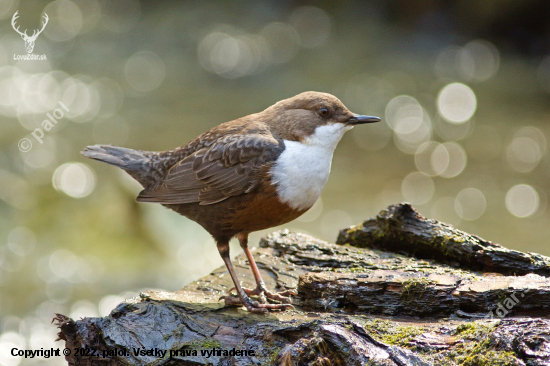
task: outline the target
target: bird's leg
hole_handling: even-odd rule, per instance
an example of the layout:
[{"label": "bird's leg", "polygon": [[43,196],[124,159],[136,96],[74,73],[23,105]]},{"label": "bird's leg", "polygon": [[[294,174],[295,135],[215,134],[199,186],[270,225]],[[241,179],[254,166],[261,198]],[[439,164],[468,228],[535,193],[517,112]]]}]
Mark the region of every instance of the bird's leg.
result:
[{"label": "bird's leg", "polygon": [[283,303],[290,304],[291,302],[290,295],[296,295],[295,291],[288,290],[283,292],[277,293],[273,293],[268,291],[262,278],[259,271],[251,252],[248,247],[248,234],[240,234],[236,235],[242,248],[246,255],[257,284],[257,287],[253,290],[247,289],[243,289],[247,295],[259,295],[264,294],[266,298],[273,300],[279,301]]},{"label": "bird's leg", "polygon": [[226,305],[244,305],[247,309],[249,311],[253,313],[266,313],[270,310],[283,310],[283,311],[292,306],[287,304],[261,304],[255,301],[251,300],[243,290],[238,280],[229,256],[229,244],[227,240],[222,242],[217,242],[217,246],[220,254],[225,263],[237,291],[239,297],[227,296],[223,296],[219,298],[224,300]]}]

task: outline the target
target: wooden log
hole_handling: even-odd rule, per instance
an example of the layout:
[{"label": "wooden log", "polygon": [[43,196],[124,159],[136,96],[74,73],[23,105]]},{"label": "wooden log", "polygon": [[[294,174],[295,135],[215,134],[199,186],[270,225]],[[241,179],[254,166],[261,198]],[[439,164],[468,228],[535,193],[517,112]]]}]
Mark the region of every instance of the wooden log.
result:
[{"label": "wooden log", "polygon": [[548,278],[532,274],[519,277],[484,277],[465,279],[456,276],[385,270],[377,270],[363,273],[308,273],[300,278],[299,293],[302,297],[302,308],[336,312],[362,312],[395,316],[444,317],[454,314],[477,313],[477,317],[485,316],[489,318],[510,314],[535,315],[546,315],[550,313],[550,282]]},{"label": "wooden log", "polygon": [[529,273],[534,273],[544,276],[550,276],[550,258],[536,253],[526,253],[506,248],[500,245],[454,228],[453,226],[432,219],[428,219],[419,214],[408,202],[389,206],[375,217],[365,221],[361,224],[341,230],[337,240],[337,244],[349,244],[357,247],[378,249],[412,255],[418,258],[435,259],[440,262],[475,270],[480,270],[511,275],[521,275]]},{"label": "wooden log", "polygon": [[[277,258],[294,266],[292,272],[300,275],[298,285],[299,303],[304,309],[338,312],[360,311],[373,314],[442,317],[454,314],[474,313],[476,317],[491,316],[491,312],[500,314],[543,315],[550,313],[550,278],[534,274],[522,276],[483,276],[480,272],[466,271],[433,261],[419,260],[399,254],[332,244],[301,234],[279,231],[261,240],[260,246],[274,250],[273,255],[267,255],[258,259],[264,268],[273,265],[262,260]],[[294,280],[284,287],[296,286]],[[328,266],[332,271],[325,271]]]},{"label": "wooden log", "polygon": [[[69,365],[288,365],[364,365],[397,366],[458,365],[546,365],[550,360],[550,320],[519,318],[467,322],[448,319],[444,322],[406,320],[399,318],[388,320],[365,315],[344,315],[290,311],[263,316],[253,315],[237,309],[216,310],[211,307],[200,308],[196,303],[189,303],[184,294],[149,291],[141,300],[130,300],[118,306],[107,318],[87,318],[76,321],[59,314],[55,320],[60,329],[60,337],[74,354],[66,357]],[[74,350],[89,349],[88,353],[75,355]]]},{"label": "wooden log", "polygon": [[[282,231],[267,236],[253,252],[268,289],[297,289],[298,295],[293,300],[296,309],[262,315],[251,314],[240,308],[226,308],[218,299],[234,286],[224,267],[176,292],[150,290],[120,304],[106,317],[74,320],[58,313],[55,320],[60,329],[59,337],[72,352],[65,357],[70,365],[340,365],[420,366],[435,365],[545,365],[550,363],[550,321],[542,318],[526,318],[521,316],[549,315],[550,311],[550,279],[535,274],[489,277],[475,271],[459,269],[450,265],[386,251],[327,243],[306,235]],[[253,288],[254,282],[246,258],[242,254],[234,259],[235,269],[244,286]]]}]

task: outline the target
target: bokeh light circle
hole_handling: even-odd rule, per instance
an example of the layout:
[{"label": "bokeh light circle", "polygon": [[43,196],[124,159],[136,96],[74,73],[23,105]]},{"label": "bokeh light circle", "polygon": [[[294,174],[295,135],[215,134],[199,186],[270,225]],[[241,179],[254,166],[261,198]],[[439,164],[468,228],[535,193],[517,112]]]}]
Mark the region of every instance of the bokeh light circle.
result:
[{"label": "bokeh light circle", "polygon": [[469,120],[474,115],[477,105],[476,97],[472,89],[461,83],[452,83],[445,86],[439,93],[437,100],[437,107],[441,116],[451,123],[463,123]]},{"label": "bokeh light circle", "polygon": [[402,95],[394,98],[387,104],[385,112],[385,122],[389,125],[391,129],[399,133],[410,133],[420,126],[423,116],[423,112],[422,108],[416,99],[407,95]]},{"label": "bokeh light circle", "polygon": [[500,62],[500,56],[496,47],[491,43],[485,40],[478,39],[470,42],[463,47],[462,54],[469,58],[472,62],[468,64],[462,63],[462,72],[467,80],[479,81],[483,81],[488,79],[495,75],[499,68]]},{"label": "bokeh light circle", "polygon": [[442,144],[439,144],[433,151],[430,157],[431,166],[436,175],[440,175],[448,168],[450,161],[450,154],[446,147]]},{"label": "bokeh light circle", "polygon": [[528,217],[534,214],[537,210],[539,206],[539,196],[536,190],[532,186],[525,184],[518,184],[509,189],[506,195],[505,201],[507,209],[513,215],[522,218]]},{"label": "bokeh light circle", "polygon": [[458,143],[452,142],[446,142],[436,148],[432,155],[431,160],[432,166],[434,170],[441,171],[439,175],[445,178],[453,178],[459,175],[465,168],[467,164],[467,156],[465,150]]},{"label": "bokeh light circle", "polygon": [[209,34],[200,41],[198,48],[198,56],[201,66],[208,71],[218,74],[222,77],[231,79],[241,77],[259,72],[266,68],[268,64],[272,62],[272,51],[267,42],[262,36],[252,35],[246,35],[234,36],[229,33],[238,33],[238,30],[228,27],[227,32],[215,31]]},{"label": "bokeh light circle", "polygon": [[430,176],[441,176],[445,178],[453,178],[457,176],[465,169],[467,162],[467,156],[465,151],[459,144],[452,142],[440,143],[429,141],[420,146],[415,153],[415,162],[416,166],[421,172]]},{"label": "bokeh light circle", "polygon": [[49,262],[51,271],[57,276],[61,278],[69,279],[77,271],[78,265],[78,257],[71,252],[65,249],[59,249],[53,253],[50,257]]},{"label": "bokeh light circle", "polygon": [[52,182],[55,189],[68,195],[75,198],[80,198],[88,196],[95,189],[95,176],[92,170],[87,165],[80,163],[66,163],[57,168],[54,172]]},{"label": "bokeh light circle", "polygon": [[435,71],[439,78],[444,79],[457,79],[467,81],[480,82],[488,79],[492,77],[497,73],[500,63],[500,56],[496,47],[491,43],[485,40],[479,39],[470,42],[463,47],[457,46],[452,46],[445,48],[439,53],[435,62]]},{"label": "bokeh light circle", "polygon": [[22,357],[14,357],[11,353],[12,349],[24,349],[26,344],[24,337],[17,333],[12,331],[6,332],[0,335],[0,364],[4,366],[16,366],[21,363]]},{"label": "bokeh light circle", "polygon": [[44,29],[44,34],[52,40],[60,42],[72,39],[79,33],[83,25],[83,18],[82,13],[78,5],[71,1],[67,0],[57,0],[47,5],[44,11],[50,17],[47,25]]},{"label": "bokeh light circle", "polygon": [[543,157],[546,151],[546,139],[543,132],[535,127],[527,126],[518,130],[514,136],[511,142],[506,149],[506,159],[510,166],[516,171],[524,173],[532,171],[539,163]]},{"label": "bokeh light circle", "polygon": [[300,38],[298,32],[291,25],[280,22],[272,22],[261,30],[260,34],[267,42],[271,50],[272,58],[272,62],[278,64],[285,63],[293,59],[299,51],[300,43]]},{"label": "bokeh light circle", "polygon": [[165,67],[163,61],[155,53],[148,51],[140,51],[129,58],[125,65],[124,70],[126,80],[131,87],[138,91],[145,92],[151,91],[159,87],[165,77]]},{"label": "bokeh light circle", "polygon": [[394,140],[397,147],[402,151],[409,154],[414,154],[421,145],[431,139],[432,131],[432,124],[428,114],[415,98],[406,95],[402,95],[394,98],[387,104],[385,112],[385,121],[394,133]]},{"label": "bokeh light circle", "polygon": [[435,176],[441,173],[436,171],[435,171],[431,162],[433,153],[441,144],[433,141],[429,141],[424,143],[419,147],[415,153],[415,164],[418,170],[423,173],[430,176]]},{"label": "bokeh light circle", "polygon": [[467,220],[475,220],[482,216],[486,209],[486,199],[484,194],[479,190],[475,188],[466,188],[460,191],[455,200],[455,209],[457,213],[462,219]]},{"label": "bokeh light circle", "polygon": [[413,204],[423,204],[427,202],[431,199],[434,194],[435,186],[432,179],[428,175],[418,172],[413,172],[406,176],[402,183],[402,193],[407,201]]}]

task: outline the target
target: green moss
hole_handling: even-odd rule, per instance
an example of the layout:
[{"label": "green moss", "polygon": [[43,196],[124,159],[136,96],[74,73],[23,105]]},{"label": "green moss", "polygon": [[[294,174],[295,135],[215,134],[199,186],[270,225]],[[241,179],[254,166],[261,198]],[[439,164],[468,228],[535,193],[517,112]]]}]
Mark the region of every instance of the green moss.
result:
[{"label": "green moss", "polygon": [[466,242],[466,239],[462,236],[457,235],[453,235],[451,239],[453,242],[458,243],[462,243]]},{"label": "green moss", "polygon": [[423,333],[423,330],[413,326],[403,326],[397,328],[395,334],[388,334],[383,337],[384,342],[393,345],[405,346],[410,341],[415,337]]},{"label": "green moss", "polygon": [[[511,366],[522,365],[521,361],[513,352],[503,349],[495,343],[491,336],[496,325],[482,321],[474,321],[459,325],[452,334],[455,340],[449,349],[431,350],[422,356],[435,364],[443,366]],[[387,320],[358,317],[358,320],[368,333],[376,339],[386,344],[404,347],[419,351],[411,341],[420,334],[433,331],[433,329],[419,325],[403,325]]]},{"label": "green moss", "polygon": [[452,352],[455,356],[454,358],[458,365],[465,366],[518,366],[523,364],[512,351],[498,350],[487,334],[486,336],[480,340],[473,339],[469,342],[456,346]]},{"label": "green moss", "polygon": [[403,299],[408,300],[415,298],[421,297],[425,293],[427,285],[432,283],[428,278],[424,277],[420,277],[416,278],[412,278],[402,283],[402,289],[400,297]]},{"label": "green moss", "polygon": [[476,354],[469,356],[460,364],[464,366],[518,366],[522,364],[515,356],[514,352],[508,352],[496,351],[492,350],[481,354]]},{"label": "green moss", "polygon": [[203,349],[206,349],[219,348],[222,346],[220,342],[217,340],[216,339],[207,337],[208,338],[204,338],[201,345]]},{"label": "green moss", "polygon": [[275,366],[277,362],[278,356],[282,348],[278,347],[274,347],[269,357],[268,361],[268,365],[273,366]]},{"label": "green moss", "polygon": [[468,323],[464,323],[458,326],[455,331],[454,335],[462,339],[470,339],[468,340],[478,339],[478,337],[488,335],[495,327],[477,322],[470,322]]},{"label": "green moss", "polygon": [[383,343],[400,346],[405,346],[415,337],[425,332],[425,328],[418,326],[398,325],[387,320],[372,319],[363,324],[363,325],[368,332]]},{"label": "green moss", "polygon": [[457,364],[463,366],[509,366],[522,365],[522,363],[512,351],[500,350],[491,338],[491,334],[494,329],[494,325],[488,325],[481,322],[471,322],[462,324],[456,328],[454,336],[463,341],[456,344],[449,353],[449,356],[454,358]]},{"label": "green moss", "polygon": [[435,248],[439,247],[441,252],[445,257],[450,258],[454,258],[462,260],[469,260],[471,257],[471,255],[461,251],[460,257],[457,257],[457,252],[452,252],[448,249],[455,244],[459,244],[459,245],[468,241],[464,235],[458,235],[451,232],[450,233],[444,234],[440,236],[435,236],[432,242],[432,246]]},{"label": "green moss", "polygon": [[200,352],[200,350],[217,348],[221,348],[223,346],[222,345],[219,341],[214,338],[208,337],[203,337],[205,338],[201,338],[195,339],[189,342],[186,342],[182,348],[187,347],[191,349],[197,350],[197,352]]}]

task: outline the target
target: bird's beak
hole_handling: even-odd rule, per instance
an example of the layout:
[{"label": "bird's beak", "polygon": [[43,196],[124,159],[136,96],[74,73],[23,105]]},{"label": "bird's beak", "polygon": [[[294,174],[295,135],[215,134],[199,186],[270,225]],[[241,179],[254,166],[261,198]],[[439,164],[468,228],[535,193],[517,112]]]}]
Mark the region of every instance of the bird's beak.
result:
[{"label": "bird's beak", "polygon": [[373,123],[381,121],[382,120],[378,117],[374,116],[360,115],[354,114],[346,123],[350,125],[355,125],[369,123]]}]

